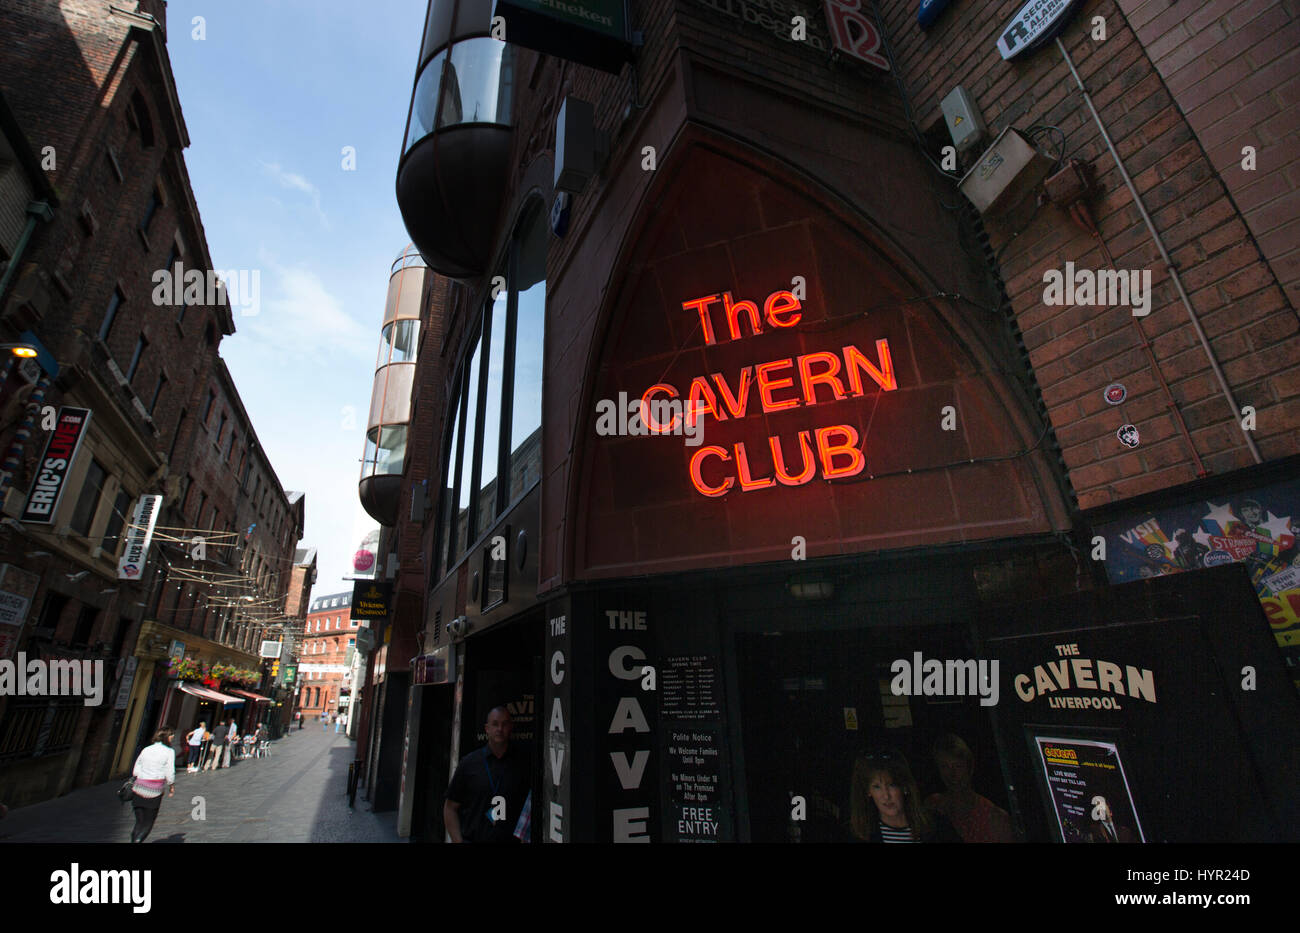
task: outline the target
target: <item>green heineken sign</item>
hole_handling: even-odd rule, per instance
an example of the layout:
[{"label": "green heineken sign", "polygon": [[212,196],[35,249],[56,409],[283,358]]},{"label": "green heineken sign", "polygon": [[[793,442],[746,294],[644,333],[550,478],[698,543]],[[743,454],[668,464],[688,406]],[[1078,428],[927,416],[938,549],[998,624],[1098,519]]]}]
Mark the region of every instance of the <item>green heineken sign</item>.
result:
[{"label": "green heineken sign", "polygon": [[632,47],[628,27],[626,0],[497,0],[493,14],[505,20],[505,41],[615,74],[620,72],[624,63],[631,59]]}]

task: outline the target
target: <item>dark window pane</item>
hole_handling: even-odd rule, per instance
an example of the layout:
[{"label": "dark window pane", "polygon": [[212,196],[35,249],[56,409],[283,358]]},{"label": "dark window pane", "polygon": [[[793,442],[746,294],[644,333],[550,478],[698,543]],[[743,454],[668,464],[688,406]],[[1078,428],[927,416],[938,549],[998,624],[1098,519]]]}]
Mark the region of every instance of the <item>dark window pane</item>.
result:
[{"label": "dark window pane", "polygon": [[75,533],[84,536],[89,535],[91,525],[99,502],[103,484],[106,477],[106,471],[97,461],[91,460],[79,497],[75,506],[70,526]]},{"label": "dark window pane", "polygon": [[115,288],[112,294],[98,335],[101,340],[107,341],[110,332],[117,313],[123,300],[121,293]]},{"label": "dark window pane", "polygon": [[125,489],[121,489],[117,494],[101,546],[106,555],[112,556],[116,555],[122,529],[128,517],[132,504],[132,499]]}]

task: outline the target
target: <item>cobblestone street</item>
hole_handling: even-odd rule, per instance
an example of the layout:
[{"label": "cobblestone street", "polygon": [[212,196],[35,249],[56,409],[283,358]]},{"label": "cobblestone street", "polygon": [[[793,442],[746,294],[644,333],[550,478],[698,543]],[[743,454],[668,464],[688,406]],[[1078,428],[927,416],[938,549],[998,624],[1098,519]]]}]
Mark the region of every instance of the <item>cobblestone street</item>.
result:
[{"label": "cobblestone street", "polygon": [[[359,792],[355,810],[349,810],[345,793],[348,764],[354,755],[354,743],[343,735],[308,727],[271,743],[271,756],[237,761],[228,769],[190,774],[179,759],[175,797],[165,797],[148,843],[215,842],[311,842],[401,842],[395,830],[396,812],[373,814]],[[128,842],[133,822],[132,806],[118,802],[115,793],[121,782],[115,780],[94,787],[84,788],[57,799],[14,810],[0,824],[0,843],[89,843]]]}]

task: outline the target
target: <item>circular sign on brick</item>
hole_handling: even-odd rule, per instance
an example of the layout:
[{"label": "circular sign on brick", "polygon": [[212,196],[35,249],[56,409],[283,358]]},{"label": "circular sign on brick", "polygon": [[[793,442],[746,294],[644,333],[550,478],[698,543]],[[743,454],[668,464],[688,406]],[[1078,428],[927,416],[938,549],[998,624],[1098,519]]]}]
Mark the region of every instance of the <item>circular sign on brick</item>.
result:
[{"label": "circular sign on brick", "polygon": [[1104,393],[1104,397],[1107,403],[1111,405],[1117,405],[1123,402],[1126,398],[1127,393],[1124,385],[1120,383],[1112,383],[1105,388]]}]

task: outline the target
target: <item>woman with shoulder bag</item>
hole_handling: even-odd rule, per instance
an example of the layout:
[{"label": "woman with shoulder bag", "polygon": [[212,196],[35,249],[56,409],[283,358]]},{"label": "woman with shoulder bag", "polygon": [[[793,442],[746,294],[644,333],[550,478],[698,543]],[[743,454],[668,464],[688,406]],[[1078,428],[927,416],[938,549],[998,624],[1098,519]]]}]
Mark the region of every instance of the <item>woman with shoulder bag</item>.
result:
[{"label": "woman with shoulder bag", "polygon": [[133,768],[134,784],[132,795],[135,823],[131,836],[131,843],[142,843],[152,829],[160,807],[163,790],[168,790],[168,796],[174,796],[175,776],[175,751],[171,745],[174,734],[171,729],[160,729],[155,733],[154,742],[140,753]]}]

